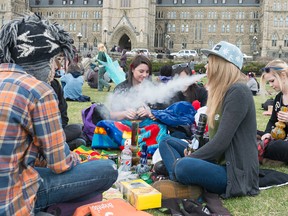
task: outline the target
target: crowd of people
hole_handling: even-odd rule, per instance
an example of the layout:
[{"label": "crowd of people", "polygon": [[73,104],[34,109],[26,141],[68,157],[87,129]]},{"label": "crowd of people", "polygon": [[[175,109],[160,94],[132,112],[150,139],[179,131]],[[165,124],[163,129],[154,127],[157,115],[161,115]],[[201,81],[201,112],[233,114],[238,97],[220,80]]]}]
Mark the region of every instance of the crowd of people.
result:
[{"label": "crowd of people", "polygon": [[[97,160],[81,163],[79,157],[73,150],[81,145],[86,145],[81,124],[69,124],[66,101],[76,101],[83,102],[90,101],[90,97],[83,94],[82,89],[85,79],[89,86],[101,92],[105,89],[109,92],[112,86],[104,77],[107,51],[103,43],[98,44],[98,55],[84,74],[83,65],[75,61],[75,53],[71,36],[60,26],[34,14],[12,20],[3,26],[0,31],[0,88],[0,104],[2,108],[0,118],[0,170],[1,174],[0,189],[0,215],[33,215],[56,203],[62,203],[80,200],[86,200],[109,189],[117,181],[118,173],[116,165],[112,160]],[[207,84],[194,82],[176,91],[170,99],[164,102],[147,103],[143,101],[144,105],[136,108],[130,104],[123,106],[115,104],[110,107],[110,119],[116,121],[148,118],[157,121],[157,116],[153,115],[152,110],[164,110],[178,102],[185,101],[192,105],[196,100],[200,107],[206,107],[209,141],[199,149],[188,151],[189,142],[182,140],[192,138],[170,127],[170,132],[159,142],[159,150],[163,164],[167,172],[167,180],[159,181],[155,185],[162,193],[171,194],[174,190],[165,190],[170,187],[185,189],[188,198],[190,192],[189,187],[198,187],[226,198],[238,196],[253,196],[259,194],[259,166],[257,134],[261,136],[261,140],[267,143],[263,157],[288,163],[288,143],[286,139],[275,140],[270,134],[277,121],[288,123],[288,112],[281,108],[288,106],[288,64],[280,59],[269,62],[263,69],[261,80],[261,89],[265,89],[266,83],[279,92],[275,97],[272,114],[265,131],[257,131],[255,106],[253,96],[258,94],[259,88],[254,72],[249,72],[246,77],[241,71],[243,64],[243,55],[238,47],[222,40],[210,50],[202,49],[202,53],[209,58],[205,67],[207,79]],[[117,99],[131,93],[138,95],[146,94],[139,87],[148,81],[156,85],[169,85],[179,78],[184,80],[195,76],[194,61],[186,63],[163,66],[160,70],[160,75],[155,83],[152,77],[152,63],[146,55],[136,55],[128,67],[125,48],[120,56],[120,67],[126,72],[126,79],[117,85],[110,94]],[[58,56],[65,57],[67,70],[64,73]],[[22,40],[19,35],[28,34],[31,40]],[[31,47],[35,52],[25,52],[24,47]],[[288,127],[284,127],[286,134],[288,133]],[[49,47],[52,42],[55,46]],[[229,49],[230,55],[226,55]]]}]

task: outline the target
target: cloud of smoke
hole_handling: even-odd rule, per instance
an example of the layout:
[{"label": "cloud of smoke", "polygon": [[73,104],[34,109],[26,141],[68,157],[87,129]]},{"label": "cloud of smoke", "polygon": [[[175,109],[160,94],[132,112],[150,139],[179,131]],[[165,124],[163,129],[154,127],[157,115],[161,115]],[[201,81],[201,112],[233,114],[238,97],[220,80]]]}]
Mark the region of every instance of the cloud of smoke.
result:
[{"label": "cloud of smoke", "polygon": [[183,78],[181,77],[176,77],[171,80],[167,83],[153,83],[147,80],[143,81],[141,84],[131,88],[127,93],[118,95],[110,95],[106,103],[105,104],[113,110],[125,110],[129,108],[136,109],[146,104],[167,103],[170,101],[177,92],[186,90],[188,86],[202,79],[207,74],[198,74],[200,75],[195,75],[188,77]]}]

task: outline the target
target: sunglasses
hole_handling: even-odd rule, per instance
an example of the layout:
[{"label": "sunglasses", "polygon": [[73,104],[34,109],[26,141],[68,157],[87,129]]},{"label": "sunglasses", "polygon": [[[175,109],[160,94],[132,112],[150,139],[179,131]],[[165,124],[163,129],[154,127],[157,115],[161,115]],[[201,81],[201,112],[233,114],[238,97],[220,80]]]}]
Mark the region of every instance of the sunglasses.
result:
[{"label": "sunglasses", "polygon": [[180,63],[182,64],[178,64],[172,65],[172,69],[174,70],[180,67],[183,68],[187,67],[190,65],[187,63]]},{"label": "sunglasses", "polygon": [[269,73],[271,70],[276,70],[276,71],[280,70],[284,70],[284,68],[271,66],[269,67],[265,67],[260,70],[263,72]]}]

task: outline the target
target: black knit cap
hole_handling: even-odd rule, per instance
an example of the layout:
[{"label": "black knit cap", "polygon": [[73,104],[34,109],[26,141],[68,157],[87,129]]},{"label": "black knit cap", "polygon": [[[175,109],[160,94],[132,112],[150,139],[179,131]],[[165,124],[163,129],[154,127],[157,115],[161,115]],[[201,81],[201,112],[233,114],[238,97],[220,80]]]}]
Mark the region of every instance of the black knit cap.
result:
[{"label": "black knit cap", "polygon": [[35,14],[27,15],[21,18],[16,19],[9,22],[2,27],[0,31],[0,54],[1,62],[8,63],[15,63],[21,66],[30,74],[43,81],[47,81],[50,71],[50,60],[55,56],[61,52],[70,60],[73,59],[74,53],[72,48],[73,40],[69,34],[62,27],[55,23],[52,23]]}]

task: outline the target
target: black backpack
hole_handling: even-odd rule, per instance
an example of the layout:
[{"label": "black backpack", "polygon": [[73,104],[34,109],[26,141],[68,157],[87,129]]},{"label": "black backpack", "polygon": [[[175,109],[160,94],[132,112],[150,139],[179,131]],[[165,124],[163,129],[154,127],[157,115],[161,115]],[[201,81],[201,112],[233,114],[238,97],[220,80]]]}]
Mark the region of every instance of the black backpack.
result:
[{"label": "black backpack", "polygon": [[266,102],[261,104],[262,109],[267,110],[268,110],[268,106],[272,105],[273,107],[274,100],[272,99],[267,99]]},{"label": "black backpack", "polygon": [[257,85],[257,90],[258,88],[257,92],[259,92],[260,88],[260,85],[256,78],[255,78]]}]

